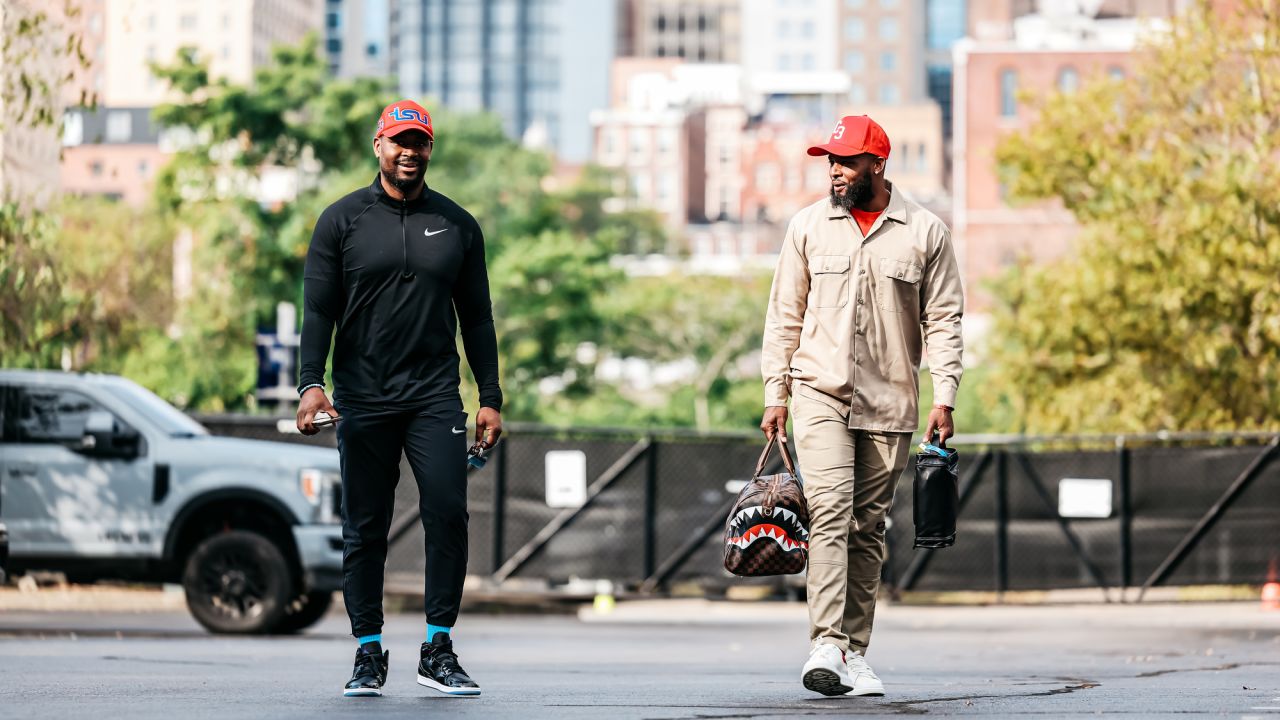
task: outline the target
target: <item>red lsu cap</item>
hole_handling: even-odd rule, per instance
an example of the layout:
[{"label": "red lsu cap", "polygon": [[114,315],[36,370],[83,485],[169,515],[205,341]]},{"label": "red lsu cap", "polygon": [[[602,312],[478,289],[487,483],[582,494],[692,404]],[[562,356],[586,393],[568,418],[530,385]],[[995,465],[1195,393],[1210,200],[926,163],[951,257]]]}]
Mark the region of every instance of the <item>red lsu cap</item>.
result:
[{"label": "red lsu cap", "polygon": [[852,116],[843,117],[832,133],[828,142],[822,145],[816,145],[808,148],[807,154],[811,156],[833,155],[845,157],[868,153],[887,159],[891,149],[889,138],[881,126],[866,115]]},{"label": "red lsu cap", "polygon": [[418,130],[424,132],[434,140],[432,121],[428,111],[416,102],[409,100],[400,100],[385,107],[379,117],[375,137],[386,136],[394,136],[407,130]]}]

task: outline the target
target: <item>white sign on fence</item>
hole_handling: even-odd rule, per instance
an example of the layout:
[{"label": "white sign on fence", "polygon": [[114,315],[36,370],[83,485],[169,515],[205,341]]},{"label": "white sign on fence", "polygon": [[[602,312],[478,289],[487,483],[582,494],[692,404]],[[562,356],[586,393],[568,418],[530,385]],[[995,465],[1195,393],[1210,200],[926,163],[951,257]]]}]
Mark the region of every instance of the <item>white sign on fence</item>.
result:
[{"label": "white sign on fence", "polygon": [[586,502],[587,490],[586,456],[583,451],[575,450],[566,451],[548,451],[545,456],[546,500],[548,506],[554,508],[567,508],[580,507]]},{"label": "white sign on fence", "polygon": [[1112,480],[1105,479],[1062,478],[1059,484],[1059,516],[1066,518],[1109,518],[1112,512]]}]

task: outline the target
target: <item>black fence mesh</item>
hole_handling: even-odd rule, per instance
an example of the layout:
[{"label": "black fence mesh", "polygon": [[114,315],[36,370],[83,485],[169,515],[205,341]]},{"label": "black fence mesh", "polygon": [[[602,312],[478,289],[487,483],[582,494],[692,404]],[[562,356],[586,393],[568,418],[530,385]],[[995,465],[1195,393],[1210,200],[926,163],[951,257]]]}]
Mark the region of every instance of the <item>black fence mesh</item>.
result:
[{"label": "black fence mesh", "polygon": [[[884,572],[890,586],[924,591],[1001,590],[1141,586],[1251,465],[1270,450],[1262,437],[1218,436],[1182,440],[1132,439],[1121,449],[1114,438],[1018,440],[1005,439],[959,446],[962,490],[970,485],[960,516],[956,546],[942,550],[913,550],[911,465],[899,483],[889,529],[890,557]],[[491,576],[518,554],[528,558],[505,569],[510,577],[562,583],[573,578],[608,579],[633,587],[660,572],[663,583],[696,582],[710,589],[745,582],[728,575],[721,566],[723,516],[742,481],[749,479],[762,444],[753,436],[702,436],[512,427],[484,469],[469,475],[470,573]],[[1200,540],[1189,547],[1163,584],[1265,583],[1280,559],[1280,452],[1266,462]],[[540,531],[568,511],[547,505],[546,453],[577,449],[585,454],[587,484],[600,490],[543,544],[534,543]],[[404,529],[391,548],[390,572],[422,575],[424,560],[421,529],[417,522],[417,486],[403,460],[394,525]],[[1112,482],[1112,513],[1103,519],[1059,519],[1059,482],[1064,478],[1108,479]],[[334,432],[310,438],[278,431],[275,419],[221,416],[199,418],[213,433],[335,447]],[[755,579],[755,583],[797,586],[802,577]]]}]

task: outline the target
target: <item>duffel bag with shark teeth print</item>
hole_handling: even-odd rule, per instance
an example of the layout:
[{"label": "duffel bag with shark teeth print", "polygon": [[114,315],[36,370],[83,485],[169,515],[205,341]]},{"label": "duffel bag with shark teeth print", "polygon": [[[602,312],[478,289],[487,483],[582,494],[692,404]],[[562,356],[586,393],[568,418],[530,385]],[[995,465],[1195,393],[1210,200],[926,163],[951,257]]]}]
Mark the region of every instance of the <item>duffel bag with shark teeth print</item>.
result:
[{"label": "duffel bag with shark teeth print", "polygon": [[741,576],[760,576],[793,574],[803,572],[807,567],[809,533],[809,513],[801,482],[785,440],[780,445],[785,472],[766,476],[760,475],[777,441],[774,436],[770,438],[760,457],[751,480],[742,488],[727,520],[724,538],[724,565],[729,572]]}]

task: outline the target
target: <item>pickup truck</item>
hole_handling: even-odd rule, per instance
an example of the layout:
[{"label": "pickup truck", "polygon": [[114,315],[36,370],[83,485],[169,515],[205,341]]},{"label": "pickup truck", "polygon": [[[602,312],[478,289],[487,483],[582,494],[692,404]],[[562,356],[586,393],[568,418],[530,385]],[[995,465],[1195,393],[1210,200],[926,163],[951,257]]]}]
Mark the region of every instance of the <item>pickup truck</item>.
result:
[{"label": "pickup truck", "polygon": [[0,528],[7,526],[10,547],[6,569],[11,576],[34,570],[59,571],[72,581],[114,580],[181,583],[193,617],[210,631],[221,633],[293,633],[312,625],[324,615],[341,583],[342,552],[339,461],[336,450],[297,444],[211,436],[203,426],[136,383],[117,376],[42,371],[0,370]]}]

